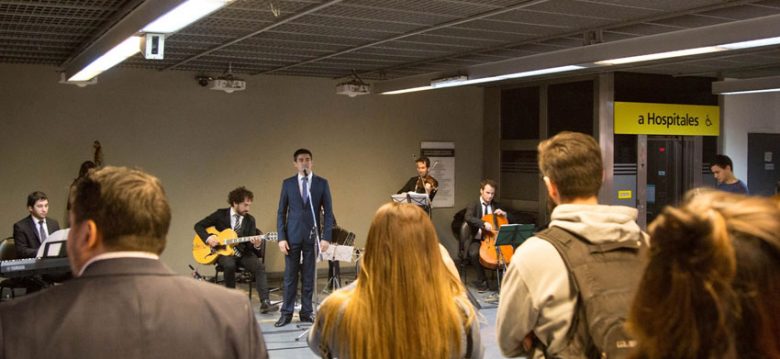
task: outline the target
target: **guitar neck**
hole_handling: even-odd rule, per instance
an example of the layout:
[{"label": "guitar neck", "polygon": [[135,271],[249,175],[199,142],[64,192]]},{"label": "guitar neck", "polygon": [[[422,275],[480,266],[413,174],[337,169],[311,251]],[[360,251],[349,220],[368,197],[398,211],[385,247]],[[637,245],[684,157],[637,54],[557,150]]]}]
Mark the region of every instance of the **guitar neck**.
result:
[{"label": "guitar neck", "polygon": [[254,240],[271,240],[275,239],[267,234],[262,234],[264,235],[249,236],[230,239],[225,240],[224,244],[227,245],[233,245]]}]

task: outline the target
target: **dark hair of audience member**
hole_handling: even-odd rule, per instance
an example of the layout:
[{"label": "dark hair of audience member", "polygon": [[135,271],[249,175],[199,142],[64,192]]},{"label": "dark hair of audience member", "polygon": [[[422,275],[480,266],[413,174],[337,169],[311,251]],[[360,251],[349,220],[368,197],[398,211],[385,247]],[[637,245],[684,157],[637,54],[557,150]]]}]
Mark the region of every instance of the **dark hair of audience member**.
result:
[{"label": "dark hair of audience member", "polygon": [[715,358],[728,357],[751,358],[780,358],[780,241],[780,206],[770,199],[733,194],[720,191],[697,190],[689,193],[686,200],[678,207],[666,207],[650,226],[651,242],[650,259],[633,304],[628,326],[639,341],[635,358]]}]

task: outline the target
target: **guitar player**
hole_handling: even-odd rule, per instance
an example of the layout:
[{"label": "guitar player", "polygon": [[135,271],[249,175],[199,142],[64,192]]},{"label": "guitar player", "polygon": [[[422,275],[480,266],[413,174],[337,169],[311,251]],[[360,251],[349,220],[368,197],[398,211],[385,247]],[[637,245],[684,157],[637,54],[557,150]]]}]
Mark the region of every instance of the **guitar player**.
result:
[{"label": "guitar player", "polygon": [[[228,195],[229,208],[219,209],[194,225],[195,232],[203,242],[212,247],[219,245],[216,235],[207,234],[207,228],[213,227],[219,232],[231,228],[236,232],[239,237],[252,236],[257,234],[255,218],[249,212],[253,199],[253,193],[242,186],[231,191]],[[224,282],[226,287],[235,288],[235,275],[237,266],[242,266],[255,276],[255,287],[261,298],[260,313],[266,313],[277,310],[279,306],[272,306],[270,302],[265,267],[258,257],[258,251],[262,244],[262,239],[253,239],[249,242],[241,243],[234,247],[235,253],[231,256],[220,256],[216,261],[224,270]]]}]

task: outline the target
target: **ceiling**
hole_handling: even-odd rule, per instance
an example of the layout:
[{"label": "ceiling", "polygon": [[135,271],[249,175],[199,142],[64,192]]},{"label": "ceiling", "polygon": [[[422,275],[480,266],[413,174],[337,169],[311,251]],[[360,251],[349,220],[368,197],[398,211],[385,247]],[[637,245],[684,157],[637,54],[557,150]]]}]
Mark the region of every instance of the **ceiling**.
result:
[{"label": "ceiling", "polygon": [[[226,7],[165,39],[164,60],[145,60],[140,54],[128,59],[120,66],[168,71],[186,71],[217,76],[231,67],[233,73],[246,76],[260,74],[339,78],[347,77],[354,72],[366,80],[390,80],[431,73],[437,73],[557,51],[780,14],[780,0],[746,1],[702,0],[375,0],[236,0]],[[38,64],[62,67],[140,4],[144,0],[0,0],[0,63]],[[630,67],[632,71],[672,74],[745,78],[780,74],[780,46],[754,50],[713,54]]]}]

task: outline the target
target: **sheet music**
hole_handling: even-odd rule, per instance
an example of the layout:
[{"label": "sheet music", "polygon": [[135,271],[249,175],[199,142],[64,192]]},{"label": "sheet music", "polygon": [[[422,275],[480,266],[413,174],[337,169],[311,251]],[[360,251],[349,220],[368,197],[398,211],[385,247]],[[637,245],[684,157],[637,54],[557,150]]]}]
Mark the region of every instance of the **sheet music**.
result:
[{"label": "sheet music", "polygon": [[411,199],[411,202],[420,206],[427,206],[429,202],[428,195],[424,193],[418,193],[411,191],[399,194],[390,195],[394,202],[401,203],[407,202],[407,199]]},{"label": "sheet music", "polygon": [[[70,228],[65,228],[54,232],[49,235],[40,246],[36,254],[36,258],[40,258],[44,257],[55,256],[58,254],[61,247],[67,239]],[[54,244],[49,245],[49,253],[43,253],[46,247],[46,243],[52,243]],[[54,243],[55,242],[62,242],[60,243]]]},{"label": "sheet music", "polygon": [[327,250],[323,254],[323,259],[328,260],[335,260],[345,262],[353,262],[353,258],[354,246],[340,245],[330,245]]}]

